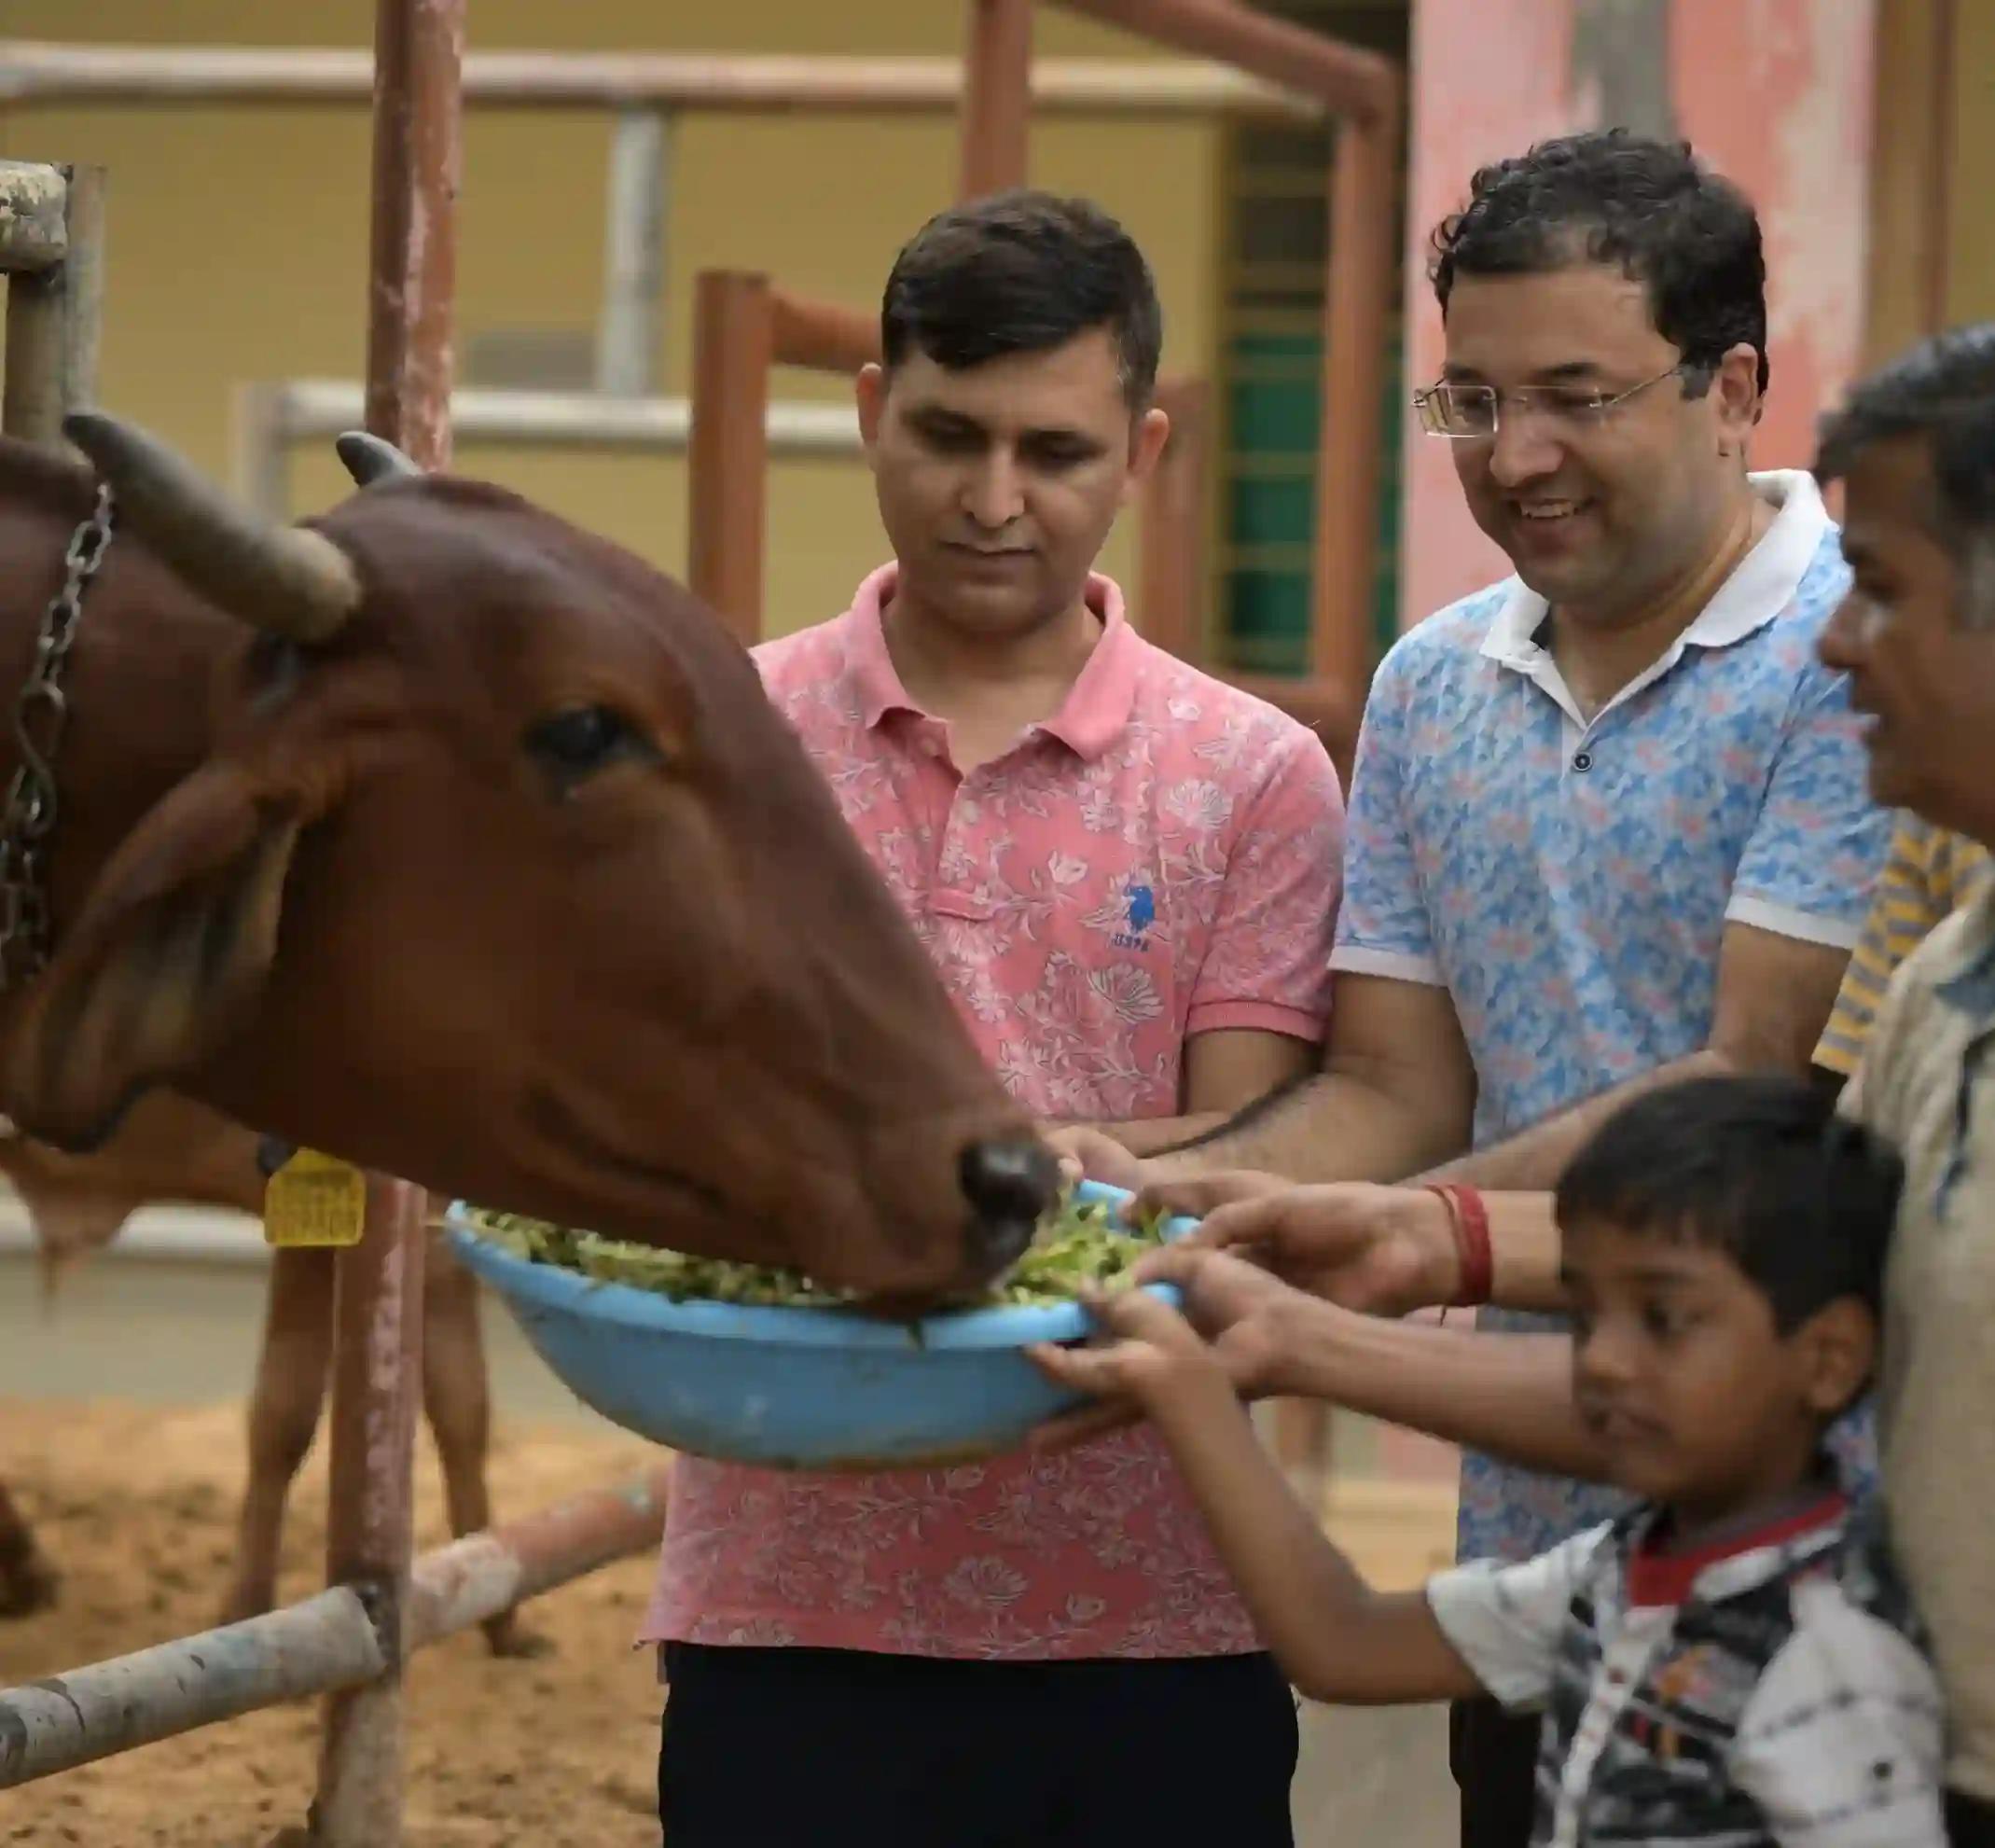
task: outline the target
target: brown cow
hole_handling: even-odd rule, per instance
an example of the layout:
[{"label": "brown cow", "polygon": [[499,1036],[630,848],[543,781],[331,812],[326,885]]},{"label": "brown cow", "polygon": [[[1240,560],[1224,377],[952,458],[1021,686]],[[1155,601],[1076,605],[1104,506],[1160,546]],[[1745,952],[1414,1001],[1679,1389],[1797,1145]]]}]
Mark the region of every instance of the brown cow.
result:
[{"label": "brown cow", "polygon": [[[50,1295],[62,1271],[114,1237],[133,1212],[152,1202],[179,1202],[261,1214],[264,1180],[254,1133],[172,1092],[156,1091],[140,1100],[104,1146],[87,1155],[71,1155],[0,1129],[0,1167],[29,1210]],[[330,1371],[333,1296],[331,1251],[287,1249],[272,1253],[262,1345],[248,1417],[248,1471],[231,1584],[222,1608],[225,1621],[268,1610],[274,1599],[287,1493],[316,1431]],[[490,1427],[488,1385],[477,1285],[438,1238],[431,1246],[424,1274],[423,1400],[441,1466],[448,1517],[453,1535],[483,1531],[492,1519],[486,1473]],[[0,1488],[0,1616],[24,1615],[53,1599],[57,1576]],[[536,1645],[507,1611],[485,1624],[488,1642],[496,1655],[524,1654]]]},{"label": "brown cow", "polygon": [[[366,488],[306,528],[260,528],[155,445],[110,418],[76,415],[67,426],[118,492],[121,528],[86,600],[69,668],[60,819],[51,838],[53,959],[0,1006],[0,1107],[24,1132],[70,1149],[102,1138],[135,1092],[163,1082],[252,1127],[457,1196],[720,1257],[798,1264],[824,1280],[921,1299],[983,1283],[1019,1253],[1058,1180],[1050,1155],[985,1067],[917,942],[735,640],[681,588],[618,549],[487,484],[417,477]],[[89,474],[14,443],[0,447],[0,685],[24,685],[70,533],[92,507]]]},{"label": "brown cow", "polygon": [[[54,940],[45,962],[33,931],[0,925],[0,1107],[26,1133],[74,1152],[103,1139],[135,1095],[165,1083],[249,1126],[455,1196],[719,1257],[797,1264],[824,1279],[913,1302],[983,1283],[1019,1253],[1058,1183],[1053,1160],[980,1060],[919,946],[738,645],[708,610],[638,559],[494,487],[446,478],[383,481],[301,528],[265,529],[129,425],[91,413],[65,425],[116,493],[118,532],[81,601],[52,770],[61,807],[0,813],[0,851],[23,877],[0,920],[47,898]],[[97,482],[86,469],[0,438],[0,688],[29,686],[69,545],[91,512]]]}]

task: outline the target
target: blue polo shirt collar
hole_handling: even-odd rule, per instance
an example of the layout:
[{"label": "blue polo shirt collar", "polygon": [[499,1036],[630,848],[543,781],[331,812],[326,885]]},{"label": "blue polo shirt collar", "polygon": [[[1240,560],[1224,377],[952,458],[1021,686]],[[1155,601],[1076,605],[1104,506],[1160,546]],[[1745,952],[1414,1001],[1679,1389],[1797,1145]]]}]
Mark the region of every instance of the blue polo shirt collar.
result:
[{"label": "blue polo shirt collar", "polygon": [[[1618,692],[1594,717],[1593,724],[1669,672],[1691,646],[1709,650],[1731,646],[1761,629],[1791,605],[1831,523],[1814,479],[1804,470],[1757,472],[1749,479],[1755,492],[1778,509],[1773,524],[1727,577],[1696,618],[1656,661]],[[1555,701],[1573,722],[1584,729],[1588,723],[1565,683],[1551,651],[1538,641],[1550,609],[1546,600],[1513,577],[1479,650],[1482,655],[1531,681]]]}]

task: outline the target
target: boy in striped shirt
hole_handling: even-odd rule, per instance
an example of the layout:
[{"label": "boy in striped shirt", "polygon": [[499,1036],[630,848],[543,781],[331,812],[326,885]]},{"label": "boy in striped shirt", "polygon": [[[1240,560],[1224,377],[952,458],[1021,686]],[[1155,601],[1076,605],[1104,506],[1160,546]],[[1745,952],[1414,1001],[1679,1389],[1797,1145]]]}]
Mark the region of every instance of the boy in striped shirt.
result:
[{"label": "boy in striped shirt", "polygon": [[[1909,1604],[1867,1512],[1853,1512],[1836,1487],[1822,1439],[1871,1378],[1884,1258],[1902,1178],[1897,1158],[1803,1079],[1769,1076],[1699,1077],[1641,1094],[1606,1122],[1563,1174],[1556,1194],[1562,1280],[1573,1304],[1573,1398],[1639,1507],[1516,1565],[1483,1560],[1434,1577],[1421,1592],[1375,1593],[1323,1535],[1251,1441],[1236,1390],[1294,1390],[1275,1375],[1296,1356],[1269,1354],[1261,1378],[1142,1289],[1093,1299],[1105,1344],[1038,1351],[1041,1365],[1063,1384],[1134,1399],[1167,1437],[1239,1588],[1279,1660],[1302,1691],[1331,1702],[1388,1703],[1492,1695],[1511,1711],[1543,1713],[1532,1848],[1614,1842],[1778,1848],[1941,1848],[1942,1698]],[[1220,1266],[1238,1292],[1285,1288],[1238,1258],[1207,1257],[1199,1292],[1211,1301]]]}]

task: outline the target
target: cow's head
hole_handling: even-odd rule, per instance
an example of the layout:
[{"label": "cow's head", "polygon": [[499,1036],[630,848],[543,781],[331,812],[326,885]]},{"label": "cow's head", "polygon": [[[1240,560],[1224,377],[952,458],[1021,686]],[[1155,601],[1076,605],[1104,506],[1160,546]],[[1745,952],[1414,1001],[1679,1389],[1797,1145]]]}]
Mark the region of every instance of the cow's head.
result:
[{"label": "cow's head", "polygon": [[[925,957],[737,642],[687,591],[623,550],[487,484],[424,476],[379,481],[304,528],[264,528],[129,426],[90,415],[68,426],[118,495],[122,547],[143,546],[238,626],[221,632],[204,760],[164,794],[93,874],[7,1035],[6,1107],[25,1131],[69,1147],[89,1145],[140,1089],[168,1080],[244,1122],[486,1203],[713,1255],[799,1264],[827,1281],[920,1296],[982,1281],[1017,1253],[1053,1187],[1051,1161],[981,1062]],[[110,593],[82,631],[91,647],[143,649],[163,617]]]}]

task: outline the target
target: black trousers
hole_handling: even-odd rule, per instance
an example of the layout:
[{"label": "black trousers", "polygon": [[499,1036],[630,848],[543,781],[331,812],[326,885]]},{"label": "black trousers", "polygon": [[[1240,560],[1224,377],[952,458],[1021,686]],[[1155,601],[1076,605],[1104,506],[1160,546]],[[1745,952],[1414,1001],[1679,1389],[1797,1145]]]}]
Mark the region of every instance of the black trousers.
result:
[{"label": "black trousers", "polygon": [[713,1647],[672,1644],[665,1649],[669,1689],[658,1772],[659,1814],[669,1848],[802,1848],[850,1841],[880,1848],[1097,1848],[1128,1841],[1152,1848],[1293,1848],[1288,1793],[1297,1757],[1297,1707],[1287,1684],[1268,1655],[1183,1660],[984,1663],[798,1648]]},{"label": "black trousers", "polygon": [[1536,1716],[1510,1716],[1493,1699],[1484,1698],[1455,1702],[1450,1709],[1449,1765],[1460,1792],[1462,1848],[1529,1848],[1533,1822],[1535,1770],[1542,1723]]}]

